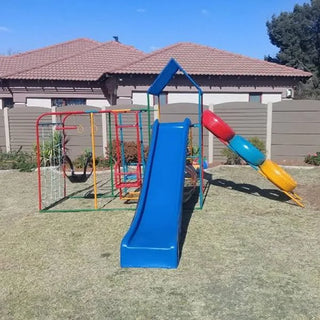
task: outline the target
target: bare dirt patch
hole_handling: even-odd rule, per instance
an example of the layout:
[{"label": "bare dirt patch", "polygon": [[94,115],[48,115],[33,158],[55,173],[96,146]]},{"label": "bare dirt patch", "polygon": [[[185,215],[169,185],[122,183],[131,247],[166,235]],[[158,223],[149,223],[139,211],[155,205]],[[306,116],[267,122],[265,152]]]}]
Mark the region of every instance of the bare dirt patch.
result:
[{"label": "bare dirt patch", "polygon": [[297,187],[297,191],[302,198],[312,207],[320,212],[320,184],[316,184],[312,185],[301,185]]}]

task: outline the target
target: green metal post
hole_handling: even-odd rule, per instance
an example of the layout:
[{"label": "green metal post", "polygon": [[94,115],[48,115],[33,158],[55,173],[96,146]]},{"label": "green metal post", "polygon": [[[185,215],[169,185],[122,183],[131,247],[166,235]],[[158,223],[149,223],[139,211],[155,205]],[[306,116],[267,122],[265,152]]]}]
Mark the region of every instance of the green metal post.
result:
[{"label": "green metal post", "polygon": [[199,156],[200,160],[199,162],[200,186],[199,195],[200,201],[200,207],[202,210],[203,204],[203,156],[203,136],[202,117],[203,109],[202,92],[199,92],[198,111],[198,115],[199,129],[198,127],[199,133]]},{"label": "green metal post", "polygon": [[148,92],[147,95],[147,103],[148,115],[147,113],[148,121],[148,143],[150,147],[151,135],[151,123],[150,108],[150,96]]},{"label": "green metal post", "polygon": [[145,167],[145,161],[144,148],[143,137],[142,120],[142,111],[139,111],[138,119],[139,121],[140,140],[141,150],[141,155],[143,171],[144,171]]}]

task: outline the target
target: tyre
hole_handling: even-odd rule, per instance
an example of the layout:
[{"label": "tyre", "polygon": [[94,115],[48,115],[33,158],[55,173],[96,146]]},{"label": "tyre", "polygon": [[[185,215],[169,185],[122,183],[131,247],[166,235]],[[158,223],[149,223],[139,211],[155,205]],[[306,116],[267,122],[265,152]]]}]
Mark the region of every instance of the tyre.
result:
[{"label": "tyre", "polygon": [[270,181],[280,189],[283,190],[287,192],[292,192],[292,191],[297,185],[296,181],[281,167],[277,164],[270,160],[266,160],[263,164],[259,166],[259,167],[262,172],[268,179]]},{"label": "tyre", "polygon": [[258,149],[247,140],[241,136],[239,135],[235,135],[229,142],[229,147],[248,163],[254,166],[258,166],[262,164],[265,160],[265,155]]},{"label": "tyre", "polygon": [[222,140],[226,142],[229,142],[230,138],[231,140],[235,134],[235,133],[229,125],[224,122],[221,118],[209,110],[205,110],[203,113],[202,122],[203,122],[203,126],[216,136],[217,138]]}]

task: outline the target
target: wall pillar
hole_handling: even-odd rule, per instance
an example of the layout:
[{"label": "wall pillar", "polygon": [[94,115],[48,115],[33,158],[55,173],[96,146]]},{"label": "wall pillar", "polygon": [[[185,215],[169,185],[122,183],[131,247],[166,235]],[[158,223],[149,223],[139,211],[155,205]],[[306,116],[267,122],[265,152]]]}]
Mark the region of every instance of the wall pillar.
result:
[{"label": "wall pillar", "polygon": [[159,119],[159,114],[158,109],[159,111],[158,104],[155,105],[150,107],[153,108],[153,121],[157,120],[157,118],[160,122],[161,119]]},{"label": "wall pillar", "polygon": [[3,110],[4,114],[4,122],[5,136],[6,152],[10,152],[11,150],[10,137],[10,133],[9,116],[9,111],[8,113],[9,108],[5,107]]},{"label": "wall pillar", "polygon": [[[208,163],[213,163],[213,158],[214,160],[213,153],[213,148],[214,138],[213,134],[209,131],[208,132]],[[213,112],[214,112],[214,106],[213,104],[209,104],[209,110]]]},{"label": "wall pillar", "polygon": [[[104,157],[107,157],[107,152],[106,148],[108,144],[107,135],[107,113],[103,113],[101,114],[102,122],[102,155],[103,153]],[[107,106],[102,106],[101,109],[102,110],[104,111],[107,110]]]},{"label": "wall pillar", "polygon": [[[57,117],[56,115],[52,115],[52,123],[55,125],[52,125],[52,133],[53,135],[56,129],[57,121]],[[51,106],[51,111],[52,113],[57,112],[57,107],[55,106]]]},{"label": "wall pillar", "polygon": [[272,139],[272,121],[273,105],[270,101],[267,105],[267,121],[266,144],[266,157],[267,159],[271,159],[271,155]]}]

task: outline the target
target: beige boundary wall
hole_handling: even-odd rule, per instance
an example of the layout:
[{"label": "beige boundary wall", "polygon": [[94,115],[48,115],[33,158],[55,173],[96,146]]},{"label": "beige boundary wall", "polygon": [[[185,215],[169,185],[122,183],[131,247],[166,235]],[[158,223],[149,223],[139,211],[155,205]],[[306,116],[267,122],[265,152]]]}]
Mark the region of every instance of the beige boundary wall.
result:
[{"label": "beige boundary wall", "polygon": [[7,151],[6,146],[6,142],[5,125],[4,121],[5,117],[4,114],[4,110],[0,110],[0,150],[3,152]]},{"label": "beige boundary wall", "polygon": [[314,153],[320,150],[320,101],[304,100],[295,100],[293,101],[285,101],[273,104],[272,117],[272,141],[271,154],[273,159],[277,161],[293,161],[303,159],[305,155]]},{"label": "beige boundary wall", "polygon": [[[204,109],[208,108],[216,113],[233,128],[236,133],[248,138],[257,137],[265,142],[267,149],[267,157],[281,163],[302,163],[305,155],[320,151],[320,101],[302,100],[288,100],[280,102],[265,104],[240,102],[236,102],[205,106]],[[35,122],[37,117],[44,112],[48,112],[48,108],[36,107],[17,107],[10,109],[0,110],[0,147],[2,151],[16,151],[22,146],[23,151],[31,151],[36,141],[35,132]],[[198,105],[190,103],[178,103],[161,107],[161,121],[166,122],[182,121],[188,116],[194,123],[198,122],[197,115]],[[215,137],[204,129],[204,149],[209,162],[216,161],[224,161],[220,151],[225,147]],[[106,118],[96,119],[96,136],[98,155],[103,154],[107,145]],[[70,145],[78,154],[86,146],[90,146],[88,130],[82,136],[76,135],[70,141]],[[92,109],[99,110],[100,108],[84,106],[62,108],[57,110],[88,110]],[[143,132],[145,144],[147,144],[147,116],[143,114]],[[139,107],[131,105],[129,106],[119,106],[103,107],[112,109]],[[156,111],[152,116],[151,121],[158,116]],[[197,140],[197,130],[194,130],[194,139]],[[84,120],[86,127],[89,123],[86,116]],[[126,139],[130,139],[130,133],[126,133]]]},{"label": "beige boundary wall", "polygon": [[[320,150],[320,101],[306,100],[285,100],[280,102],[264,104],[238,103],[228,103],[209,107],[225,120],[234,130],[238,134],[242,135],[246,138],[257,137],[266,143],[266,157],[282,164],[297,164],[302,163],[307,154],[312,154]],[[209,159],[220,160],[223,146],[216,138],[209,138],[214,142],[208,144],[212,146],[212,155]]]},{"label": "beige boundary wall", "polygon": [[[320,101],[302,100],[285,100],[281,102],[263,104],[259,103],[237,102],[226,103],[215,105],[204,106],[204,110],[208,108],[213,111],[232,127],[236,133],[248,139],[256,136],[266,144],[266,157],[281,163],[303,163],[305,155],[320,151]],[[193,123],[198,122],[197,116],[198,104],[184,103],[166,105],[161,107],[161,121],[166,122],[183,121],[187,116],[191,119]],[[204,151],[210,163],[214,161],[224,161],[225,159],[220,153],[225,146],[209,132],[204,129]],[[197,132],[194,137],[197,138]]]},{"label": "beige boundary wall", "polygon": [[[262,140],[266,145],[267,141],[267,105],[258,103],[237,102],[235,103],[227,103],[211,106],[209,108],[225,121],[235,132],[235,133],[248,139],[252,137],[257,137]],[[222,149],[226,147],[222,143],[211,134],[210,135],[210,141],[209,145],[212,146],[209,158],[211,160],[222,161],[225,159],[221,154]]]},{"label": "beige boundary wall", "polygon": [[[0,145],[1,151],[16,151],[20,149],[25,152],[29,152],[33,150],[36,143],[36,121],[39,116],[45,113],[59,111],[57,112],[80,111],[91,111],[95,112],[101,110],[116,109],[145,108],[141,106],[131,105],[121,106],[104,106],[100,107],[86,106],[69,106],[57,108],[55,107],[50,108],[44,107],[15,107],[11,109],[6,108],[0,111]],[[73,158],[82,154],[87,150],[91,150],[91,138],[90,113],[82,115],[72,115],[66,120],[65,125],[71,127],[78,127],[75,129],[65,130],[68,140],[67,146],[69,156]],[[102,156],[106,154],[106,147],[108,143],[108,114],[94,114],[94,120],[95,148],[97,156]],[[49,115],[42,118],[41,122],[43,125],[39,127],[40,136],[42,140],[48,140],[52,134],[52,129],[55,123],[59,123],[60,120],[54,115]],[[146,145],[148,144],[147,115],[145,111],[141,116],[142,124],[142,135]],[[136,128],[129,128],[123,130],[125,140],[136,140]],[[123,124],[130,124],[134,123],[135,119],[133,114],[127,114],[123,116]],[[114,116],[111,116],[111,127],[114,128]],[[113,128],[112,133],[112,139],[115,139],[115,133]],[[152,122],[154,117],[152,116]]]}]

